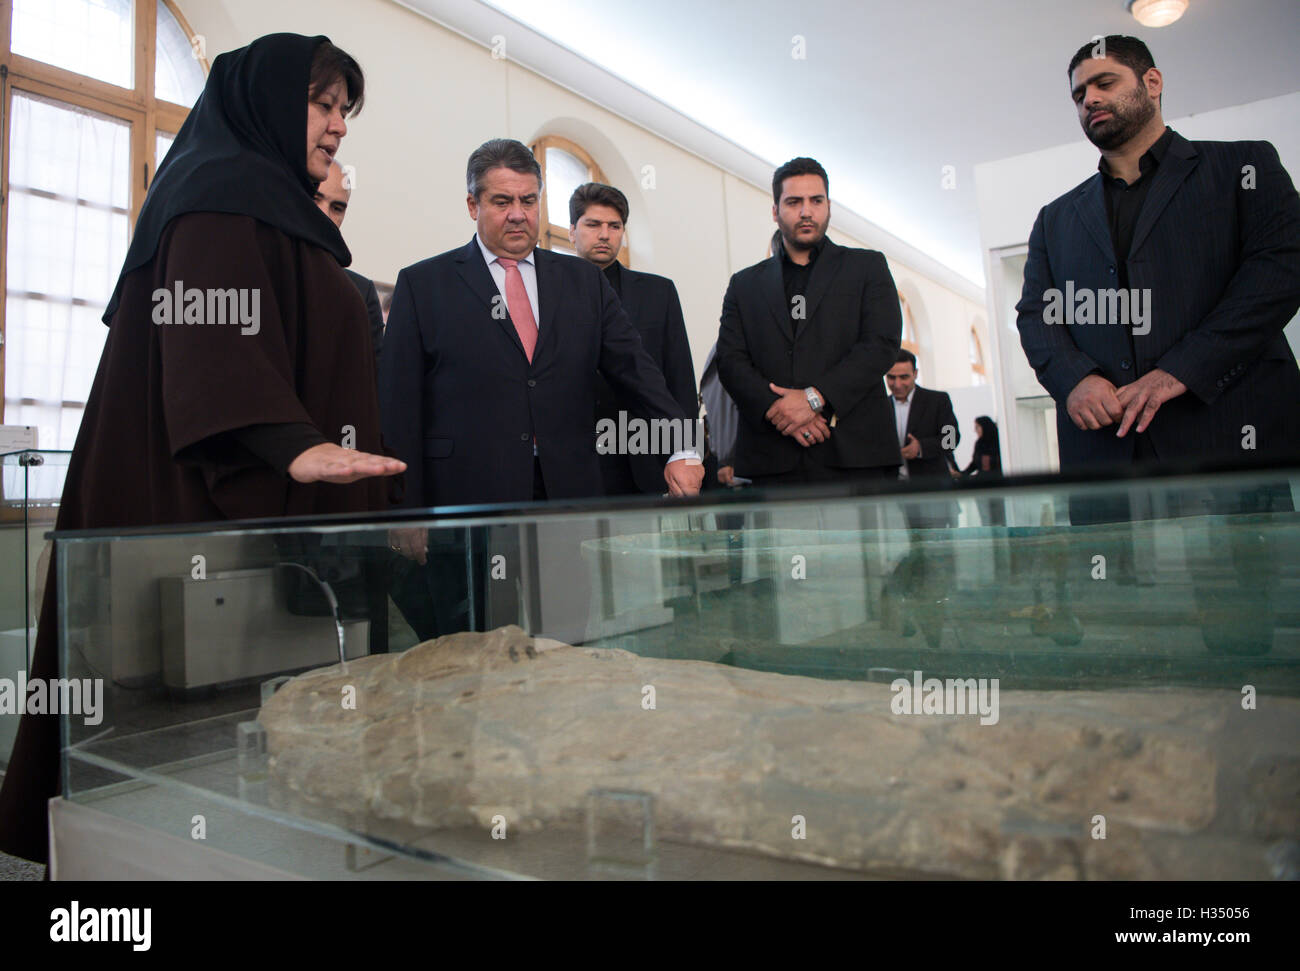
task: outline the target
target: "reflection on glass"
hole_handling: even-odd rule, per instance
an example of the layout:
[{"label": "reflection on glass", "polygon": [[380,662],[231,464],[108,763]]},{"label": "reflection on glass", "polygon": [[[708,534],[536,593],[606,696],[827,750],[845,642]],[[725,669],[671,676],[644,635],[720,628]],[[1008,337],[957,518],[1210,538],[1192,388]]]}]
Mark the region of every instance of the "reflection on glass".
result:
[{"label": "reflection on glass", "polygon": [[131,0],[14,0],[11,49],[16,53],[126,88],[133,88],[133,13]]},{"label": "reflection on glass", "polygon": [[126,254],[130,202],[129,171],[130,125],[111,117],[16,91],[13,97],[7,263],[5,383],[5,423],[38,426],[38,443],[45,448],[72,448],[107,332],[100,319]]},{"label": "reflection on glass", "polygon": [[198,59],[201,52],[162,0],[156,0],[157,6],[155,93],[157,98],[188,107],[192,105],[202,91],[205,81],[204,71]]}]

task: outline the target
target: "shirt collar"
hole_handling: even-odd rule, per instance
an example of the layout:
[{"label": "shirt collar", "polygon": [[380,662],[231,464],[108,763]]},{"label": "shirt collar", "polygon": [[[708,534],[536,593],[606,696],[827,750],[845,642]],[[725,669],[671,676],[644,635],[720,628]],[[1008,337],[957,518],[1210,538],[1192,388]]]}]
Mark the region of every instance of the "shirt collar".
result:
[{"label": "shirt collar", "polygon": [[916,391],[916,387],[915,384],[909,393],[906,398],[901,401],[891,394],[891,397],[896,407],[904,405],[910,405]]},{"label": "shirt collar", "polygon": [[[485,261],[490,266],[499,258],[489,249],[488,249],[476,232],[475,240],[479,247]],[[534,249],[525,257],[517,262],[533,264],[535,270],[535,262],[534,257],[536,249]]]},{"label": "shirt collar", "polygon": [[[809,251],[809,262],[805,265],[809,267],[813,266],[826,246],[827,238],[825,234],[820,241]],[[796,264],[790,257],[785,246],[783,237],[781,243],[781,253],[783,261],[795,266],[799,266],[802,264]]]},{"label": "shirt collar", "polygon": [[[1174,133],[1172,129],[1167,126],[1163,134],[1144,154],[1139,161],[1140,178],[1145,176],[1162,162],[1171,142]],[[1110,174],[1106,160],[1104,156],[1099,161],[1098,170],[1105,178],[1114,179]]]}]

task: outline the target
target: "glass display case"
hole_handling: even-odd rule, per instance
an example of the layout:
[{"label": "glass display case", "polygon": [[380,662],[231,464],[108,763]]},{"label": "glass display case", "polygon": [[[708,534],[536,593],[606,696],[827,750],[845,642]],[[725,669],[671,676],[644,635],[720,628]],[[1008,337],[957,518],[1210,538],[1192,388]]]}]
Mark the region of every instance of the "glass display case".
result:
[{"label": "glass display case", "polygon": [[[29,669],[43,589],[47,576],[50,545],[45,534],[53,527],[71,452],[30,449],[0,455],[0,677],[14,682]],[[0,772],[6,767],[16,733],[19,714],[0,709]]]},{"label": "glass display case", "polygon": [[57,534],[64,703],[64,796],[53,808],[54,876],[185,875],[220,873],[341,878],[788,879],[858,878],[1271,879],[1296,875],[1300,860],[1300,529],[1297,469],[1088,483],[1042,477],[928,491],[922,485],[735,492],[676,504],[633,500],[425,511],[393,518],[266,522],[161,530]]}]

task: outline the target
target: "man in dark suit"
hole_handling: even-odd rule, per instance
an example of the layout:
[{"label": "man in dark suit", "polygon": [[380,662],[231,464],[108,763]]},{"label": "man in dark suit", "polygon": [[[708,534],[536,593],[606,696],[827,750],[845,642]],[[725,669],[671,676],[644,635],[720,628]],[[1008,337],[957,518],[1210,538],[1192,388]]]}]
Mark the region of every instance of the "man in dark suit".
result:
[{"label": "man in dark suit", "polygon": [[[1294,419],[1300,399],[1300,371],[1282,331],[1300,305],[1300,198],[1269,142],[1190,142],[1164,125],[1161,113],[1163,78],[1144,42],[1115,34],[1079,48],[1068,66],[1071,92],[1084,134],[1102,151],[1097,174],[1042,209],[1032,230],[1017,323],[1028,360],[1056,402],[1060,462],[1063,470],[1260,456],[1291,459],[1300,453],[1300,427]],[[1253,575],[1247,564],[1270,561],[1271,554],[1238,546],[1243,532],[1235,529],[1223,544],[1238,578],[1225,610],[1223,584],[1193,571],[1204,639],[1211,652],[1264,653],[1272,645],[1274,572]],[[1210,489],[1206,498],[1171,514],[1290,511],[1289,488],[1283,483],[1254,490]],[[1071,498],[1071,523],[1127,522],[1131,515],[1125,495],[1110,499]],[[1136,579],[1127,542],[1114,550],[1122,576]]]},{"label": "man in dark suit", "polygon": [[[334,161],[330,166],[328,178],[319,184],[313,199],[319,208],[341,229],[349,205],[352,188],[350,178],[338,162]],[[373,281],[346,267],[344,272],[358,289],[365,303],[370,326],[376,373],[378,373],[384,330],[384,320],[377,291]]]},{"label": "man in dark suit", "polygon": [[[905,637],[915,632],[919,623],[931,647],[940,647],[945,621],[943,608],[951,590],[953,566],[950,548],[928,540],[923,530],[952,527],[957,521],[958,509],[954,500],[930,499],[905,501],[902,510],[911,534],[912,547],[885,583],[882,615],[888,624],[893,607]],[[898,470],[900,480],[923,479],[942,490],[953,487],[950,472],[951,455],[960,437],[950,395],[917,386],[917,361],[911,351],[900,350],[886,377],[903,463]]]},{"label": "man in dark suit", "polygon": [[[409,456],[404,504],[415,507],[581,497],[602,494],[593,421],[598,370],[641,415],[683,423],[687,420],[603,274],[587,261],[537,248],[541,170],[531,152],[519,142],[497,138],[472,153],[467,172],[469,214],[477,223],[477,232],[467,245],[405,268],[398,274],[381,367],[381,409],[386,442],[399,455]],[[697,456],[680,456],[664,465],[663,478],[673,496],[697,494],[703,473]]]},{"label": "man in dark suit", "polygon": [[900,349],[893,366],[885,375],[895,413],[895,420],[903,461],[899,474],[899,478],[910,479],[932,477],[946,484],[951,482],[952,453],[961,438],[950,397],[947,393],[923,388],[916,384],[917,362],[914,353]]},{"label": "man in dark suit", "polygon": [[[630,270],[618,261],[630,208],[626,197],[617,187],[591,182],[578,187],[569,199],[570,239],[578,256],[601,268],[641,338],[643,346],[663,374],[669,391],[685,415],[694,421],[698,416],[698,400],[692,360],[680,302],[673,282],[663,276]],[[618,448],[600,453],[601,472],[606,495],[661,494],[665,491],[663,469],[672,449],[625,455]],[[597,422],[605,418],[618,425],[620,413],[635,413],[602,376],[597,375]]]},{"label": "man in dark suit", "polygon": [[1110,36],[1080,49],[1068,66],[1072,93],[1085,135],[1102,151],[1098,173],[1042,209],[1032,230],[1017,323],[1028,360],[1056,402],[1060,459],[1063,470],[1141,462],[1234,458],[1253,454],[1294,455],[1300,450],[1300,425],[1293,420],[1300,397],[1300,372],[1282,330],[1300,305],[1300,201],[1274,147],[1266,142],[1190,142],[1164,125],[1159,104],[1164,82],[1145,44],[1132,37]]},{"label": "man in dark suit", "polygon": [[[401,270],[397,278],[381,362],[380,401],[385,443],[398,455],[408,457],[403,504],[410,507],[523,502],[602,495],[594,421],[597,371],[641,414],[686,429],[688,422],[601,271],[585,260],[537,248],[541,184],[540,167],[527,147],[514,140],[494,139],[472,152],[467,169],[467,208],[478,229],[468,244]],[[438,634],[481,619],[462,618],[457,593],[466,589],[465,557],[452,536],[428,579],[433,607],[456,613],[436,618]],[[662,467],[667,489],[674,496],[697,494],[704,473],[699,455],[683,450]],[[424,563],[429,541],[424,530],[395,531],[392,544],[405,555]],[[473,539],[473,593],[486,576],[482,530]],[[407,612],[418,633],[431,629]],[[520,565],[511,564],[509,577],[519,577]]]},{"label": "man in dark suit", "polygon": [[762,485],[811,482],[866,476],[895,478],[901,458],[882,377],[892,364],[900,345],[902,322],[897,290],[884,257],[880,252],[839,246],[826,238],[830,209],[826,171],[814,159],[796,158],[777,169],[773,179],[773,218],[780,228],[782,243],[779,253],[732,276],[724,300],[717,349],[717,370],[723,386],[735,401],[741,417],[735,459],[735,473]]}]

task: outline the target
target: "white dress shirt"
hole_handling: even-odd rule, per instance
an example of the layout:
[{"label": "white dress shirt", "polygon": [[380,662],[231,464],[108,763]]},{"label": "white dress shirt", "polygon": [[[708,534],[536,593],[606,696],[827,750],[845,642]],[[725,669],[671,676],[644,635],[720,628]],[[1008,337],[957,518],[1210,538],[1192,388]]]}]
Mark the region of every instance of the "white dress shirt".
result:
[{"label": "white dress shirt", "polygon": [[[518,260],[518,266],[530,304],[536,324],[540,334],[540,322],[541,318],[538,299],[536,269],[534,257],[535,249],[529,251],[527,256]],[[506,300],[506,268],[497,261],[498,256],[490,251],[476,233],[475,237],[493,280],[501,296]]]},{"label": "white dress shirt", "polygon": [[[891,398],[893,402],[896,421],[897,432],[900,448],[906,444],[907,432],[907,427],[910,411],[910,406],[916,390],[914,385],[906,398],[901,400],[891,394]],[[909,477],[908,473],[907,460],[903,459],[899,467],[899,479],[905,479]]]}]

